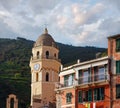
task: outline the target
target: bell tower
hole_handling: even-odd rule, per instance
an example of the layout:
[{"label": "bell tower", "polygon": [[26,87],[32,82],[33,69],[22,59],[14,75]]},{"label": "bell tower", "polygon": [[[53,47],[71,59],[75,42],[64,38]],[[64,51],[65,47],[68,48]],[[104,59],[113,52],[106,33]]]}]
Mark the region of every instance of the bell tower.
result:
[{"label": "bell tower", "polygon": [[32,56],[30,61],[31,73],[31,104],[32,108],[39,108],[43,107],[48,108],[55,108],[55,93],[54,91],[55,87],[55,83],[58,82],[59,76],[58,78],[58,73],[61,65],[60,60],[59,61],[58,56],[59,50],[54,40],[50,34],[48,34],[48,31],[46,27],[45,30],[43,34],[39,36],[39,37],[35,43],[32,49]]}]

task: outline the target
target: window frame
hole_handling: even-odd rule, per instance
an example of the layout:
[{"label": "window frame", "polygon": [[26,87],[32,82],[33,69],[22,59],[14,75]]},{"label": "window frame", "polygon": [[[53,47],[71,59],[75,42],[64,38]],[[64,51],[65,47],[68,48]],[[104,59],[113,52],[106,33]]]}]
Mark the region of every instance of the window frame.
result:
[{"label": "window frame", "polygon": [[94,101],[97,101],[104,100],[105,90],[105,88],[103,87],[99,88],[95,88],[94,91]]},{"label": "window frame", "polygon": [[[80,90],[78,93],[78,103],[89,102],[91,102],[93,100],[92,95],[92,89],[88,89],[90,90],[82,90],[84,91]],[[85,97],[86,98],[83,97],[84,95]],[[85,100],[84,101],[84,99],[85,99]]]},{"label": "window frame", "polygon": [[71,103],[72,101],[72,93],[70,92],[68,93],[66,93],[66,103]]}]

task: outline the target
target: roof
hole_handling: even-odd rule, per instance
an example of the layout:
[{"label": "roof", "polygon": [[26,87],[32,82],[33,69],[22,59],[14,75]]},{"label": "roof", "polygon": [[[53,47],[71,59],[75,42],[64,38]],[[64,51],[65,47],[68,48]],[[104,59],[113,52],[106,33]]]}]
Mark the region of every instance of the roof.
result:
[{"label": "roof", "polygon": [[48,34],[48,31],[46,27],[45,30],[43,34],[39,36],[35,43],[36,48],[38,46],[44,45],[42,46],[50,46],[57,47],[55,41],[54,40],[50,34]]},{"label": "roof", "polygon": [[120,34],[115,34],[117,35],[109,36],[108,39],[115,39],[120,38]]}]

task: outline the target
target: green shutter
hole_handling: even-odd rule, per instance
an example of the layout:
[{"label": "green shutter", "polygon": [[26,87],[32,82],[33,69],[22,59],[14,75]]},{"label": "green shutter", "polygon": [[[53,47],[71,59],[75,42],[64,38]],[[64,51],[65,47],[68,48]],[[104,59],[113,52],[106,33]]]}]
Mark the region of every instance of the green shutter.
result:
[{"label": "green shutter", "polygon": [[82,91],[79,91],[78,94],[78,102],[82,103]]},{"label": "green shutter", "polygon": [[88,92],[88,101],[92,101],[92,91],[91,88]]},{"label": "green shutter", "polygon": [[97,100],[97,89],[98,88],[94,89],[94,100]]},{"label": "green shutter", "polygon": [[104,88],[100,88],[100,100],[104,100]]},{"label": "green shutter", "polygon": [[117,52],[120,51],[120,39],[117,39],[116,42],[116,50]]},{"label": "green shutter", "polygon": [[116,61],[116,74],[120,74],[120,61]]}]

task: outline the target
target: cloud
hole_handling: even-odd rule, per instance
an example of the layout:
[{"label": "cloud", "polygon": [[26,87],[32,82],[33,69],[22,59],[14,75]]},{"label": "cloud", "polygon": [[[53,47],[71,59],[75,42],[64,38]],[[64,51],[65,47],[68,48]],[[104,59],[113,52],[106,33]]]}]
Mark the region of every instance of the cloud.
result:
[{"label": "cloud", "polygon": [[1,7],[5,8],[5,9],[10,11],[11,10],[19,5],[20,1],[21,0],[0,0],[0,3]]},{"label": "cloud", "polygon": [[0,31],[2,31],[0,37],[11,37],[13,38],[19,36],[24,37],[28,39],[36,40],[40,34],[42,34],[46,24],[49,32],[53,37],[56,41],[61,42],[68,44],[78,45],[87,46],[85,45],[91,46],[89,45],[95,46],[106,47],[107,45],[106,37],[112,34],[112,35],[117,34],[119,33],[120,23],[120,14],[119,7],[120,1],[118,0],[105,0],[107,1],[101,0],[74,0],[76,1],[70,0],[19,0],[0,0]]},{"label": "cloud", "polygon": [[[38,14],[45,13],[47,11],[54,9],[56,5],[61,1],[59,0],[29,0],[28,4],[28,8],[30,8],[33,13]],[[46,17],[47,17],[47,16],[46,15]]]}]

